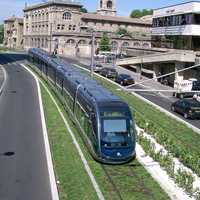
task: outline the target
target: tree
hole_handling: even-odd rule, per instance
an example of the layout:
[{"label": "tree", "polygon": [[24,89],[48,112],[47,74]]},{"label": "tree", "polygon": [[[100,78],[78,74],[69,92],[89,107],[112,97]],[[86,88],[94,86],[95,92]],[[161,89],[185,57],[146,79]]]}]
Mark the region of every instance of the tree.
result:
[{"label": "tree", "polygon": [[0,26],[0,44],[4,43],[3,42],[4,36],[4,25],[2,23]]},{"label": "tree", "polygon": [[108,34],[104,33],[102,38],[101,39],[99,46],[100,44],[100,51],[111,51],[110,40],[107,35]]},{"label": "tree", "polygon": [[153,10],[152,9],[148,10],[149,9],[143,9],[142,12],[143,17],[144,16],[148,15],[152,15],[153,14]]},{"label": "tree", "polygon": [[127,36],[132,37],[132,34],[128,31],[126,30],[128,29],[123,28],[119,28],[116,33],[118,35],[123,36]]},{"label": "tree", "polygon": [[130,15],[130,17],[134,18],[138,18],[148,15],[152,15],[153,14],[153,10],[151,9],[147,10],[149,9],[145,9],[141,10],[137,9],[135,10],[133,10]]},{"label": "tree", "polygon": [[123,28],[119,28],[117,31],[117,34],[120,35],[125,35],[129,32],[127,30]]},{"label": "tree", "polygon": [[80,9],[80,12],[84,13],[88,13],[87,9],[83,7]]},{"label": "tree", "polygon": [[134,9],[131,13],[130,17],[133,18],[138,18],[142,17],[142,12],[140,10],[136,9],[135,11]]}]

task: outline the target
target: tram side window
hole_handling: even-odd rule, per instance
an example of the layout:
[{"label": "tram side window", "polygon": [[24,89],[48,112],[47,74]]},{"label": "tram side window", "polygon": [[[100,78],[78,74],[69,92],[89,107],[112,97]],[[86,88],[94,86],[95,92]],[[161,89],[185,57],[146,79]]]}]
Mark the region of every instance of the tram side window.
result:
[{"label": "tram side window", "polygon": [[67,91],[66,87],[67,89],[67,83],[65,80],[64,85],[64,89],[65,87],[64,93],[64,97],[66,102],[68,106],[72,109],[73,105],[73,101],[72,98]]},{"label": "tram side window", "polygon": [[94,138],[93,133],[92,134],[93,129],[92,124],[88,116],[86,116],[85,112],[82,110],[79,104],[77,104],[76,107],[76,111],[75,111],[77,119],[78,119],[81,126],[82,127],[83,127],[85,132],[90,138]]}]

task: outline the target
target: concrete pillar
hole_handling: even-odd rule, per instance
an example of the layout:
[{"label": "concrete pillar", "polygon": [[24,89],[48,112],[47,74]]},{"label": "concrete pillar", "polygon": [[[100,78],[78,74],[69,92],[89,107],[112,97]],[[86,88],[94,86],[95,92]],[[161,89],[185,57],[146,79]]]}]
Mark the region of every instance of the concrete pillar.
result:
[{"label": "concrete pillar", "polygon": [[141,74],[141,65],[137,65],[136,68],[136,73]]},{"label": "concrete pillar", "polygon": [[[155,64],[153,64],[153,78],[155,78],[161,75],[161,74],[160,70],[159,65]],[[155,81],[158,81],[158,79],[155,79]]]},{"label": "concrete pillar", "polygon": [[175,80],[178,81],[182,81],[184,78],[184,72],[176,72],[179,70],[184,69],[184,63],[178,62],[176,62],[175,65],[175,73],[176,71],[175,76]]}]

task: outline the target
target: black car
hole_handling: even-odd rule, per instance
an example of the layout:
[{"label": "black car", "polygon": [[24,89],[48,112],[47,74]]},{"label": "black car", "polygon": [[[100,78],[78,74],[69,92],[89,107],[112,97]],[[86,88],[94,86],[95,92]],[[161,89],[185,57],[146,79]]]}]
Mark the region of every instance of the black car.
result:
[{"label": "black car", "polygon": [[134,79],[129,75],[127,74],[119,74],[116,79],[116,82],[124,86],[129,85],[131,85],[135,83]]},{"label": "black car", "polygon": [[171,105],[171,110],[178,113],[182,114],[186,119],[189,118],[193,119],[200,118],[200,102],[195,99],[181,99],[175,102]]},{"label": "black car", "polygon": [[107,77],[107,78],[111,78],[115,79],[116,78],[118,74],[116,70],[116,69],[106,67],[102,68],[102,70],[100,72],[101,75]]}]

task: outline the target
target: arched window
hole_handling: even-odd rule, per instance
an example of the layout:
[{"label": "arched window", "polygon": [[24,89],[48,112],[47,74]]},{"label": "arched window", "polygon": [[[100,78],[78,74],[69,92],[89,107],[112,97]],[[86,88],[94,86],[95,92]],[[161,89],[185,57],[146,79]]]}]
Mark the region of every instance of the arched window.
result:
[{"label": "arched window", "polygon": [[102,8],[103,4],[102,0],[100,2],[100,8]]},{"label": "arched window", "polygon": [[111,0],[109,0],[107,3],[107,8],[112,9],[113,4]]},{"label": "arched window", "polygon": [[65,12],[63,15],[63,19],[66,20],[71,20],[72,16],[70,12]]},{"label": "arched window", "polygon": [[75,40],[73,39],[69,39],[68,41],[67,39],[66,45],[69,46],[75,46]]},{"label": "arched window", "polygon": [[149,43],[143,43],[143,47],[145,48],[149,48],[150,47]]},{"label": "arched window", "polygon": [[79,40],[78,45],[83,46],[81,45],[86,45],[86,40]]},{"label": "arched window", "polygon": [[117,49],[118,48],[118,44],[117,41],[112,41],[111,44],[113,50]]},{"label": "arched window", "polygon": [[133,45],[137,47],[141,46],[140,45],[140,43],[138,42],[134,42],[134,44]]},{"label": "arched window", "polygon": [[124,42],[122,45],[122,47],[129,47],[129,43],[128,42]]}]

